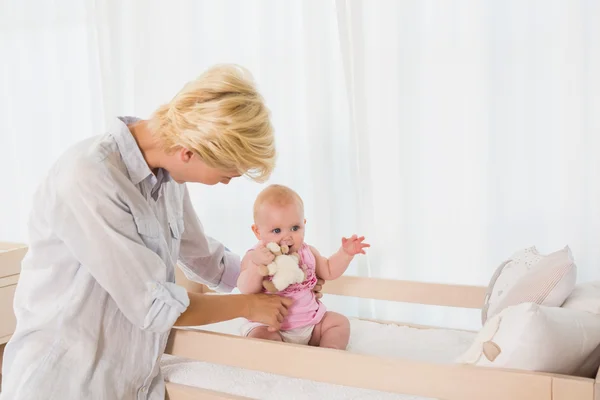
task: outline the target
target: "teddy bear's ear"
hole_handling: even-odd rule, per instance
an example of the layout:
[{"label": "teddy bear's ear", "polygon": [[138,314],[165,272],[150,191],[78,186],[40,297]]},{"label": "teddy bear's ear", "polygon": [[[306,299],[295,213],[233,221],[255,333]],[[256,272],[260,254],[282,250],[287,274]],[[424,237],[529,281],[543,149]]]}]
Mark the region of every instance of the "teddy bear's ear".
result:
[{"label": "teddy bear's ear", "polygon": [[275,242],[271,242],[267,244],[266,247],[268,249],[273,253],[279,253],[281,250],[280,246],[276,243]]},{"label": "teddy bear's ear", "polygon": [[282,245],[281,247],[280,245],[281,253],[284,254],[288,254],[289,251],[289,247],[286,245]]}]

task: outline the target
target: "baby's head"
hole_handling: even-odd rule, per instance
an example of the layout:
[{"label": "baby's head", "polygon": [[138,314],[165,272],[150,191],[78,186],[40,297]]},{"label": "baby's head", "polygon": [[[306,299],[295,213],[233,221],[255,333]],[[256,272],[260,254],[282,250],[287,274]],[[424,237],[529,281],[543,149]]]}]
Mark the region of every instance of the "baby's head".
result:
[{"label": "baby's head", "polygon": [[282,185],[270,185],[259,194],[254,204],[254,223],[252,229],[258,239],[265,243],[274,242],[281,245],[286,245],[290,247],[290,252],[297,252],[304,242],[305,230],[304,206],[301,198],[294,190]]}]

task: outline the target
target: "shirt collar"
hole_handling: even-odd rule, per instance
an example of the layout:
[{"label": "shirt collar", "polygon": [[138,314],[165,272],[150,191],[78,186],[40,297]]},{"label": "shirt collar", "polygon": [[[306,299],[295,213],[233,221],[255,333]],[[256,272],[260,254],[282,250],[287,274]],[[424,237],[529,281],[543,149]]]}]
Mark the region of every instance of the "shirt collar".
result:
[{"label": "shirt collar", "polygon": [[157,176],[153,174],[145,160],[142,153],[130,131],[127,125],[134,123],[140,120],[139,118],[125,116],[127,117],[118,117],[114,122],[110,131],[116,142],[132,183],[136,185],[150,177],[150,183],[156,190],[163,184],[171,180],[169,173],[163,169],[159,169]]}]

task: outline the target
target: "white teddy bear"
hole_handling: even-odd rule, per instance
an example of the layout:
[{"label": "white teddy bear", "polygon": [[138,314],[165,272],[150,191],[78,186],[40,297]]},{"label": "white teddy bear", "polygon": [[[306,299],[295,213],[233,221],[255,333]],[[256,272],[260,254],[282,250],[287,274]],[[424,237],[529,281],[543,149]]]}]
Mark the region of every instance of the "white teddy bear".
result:
[{"label": "white teddy bear", "polygon": [[269,292],[273,293],[284,290],[290,285],[296,283],[302,283],[306,277],[305,272],[299,266],[300,257],[297,253],[289,254],[289,247],[285,245],[280,246],[273,242],[266,244],[266,248],[270,250],[275,256],[273,262],[266,266],[262,266],[259,272],[264,276],[273,276],[271,281],[263,280],[263,287]]}]

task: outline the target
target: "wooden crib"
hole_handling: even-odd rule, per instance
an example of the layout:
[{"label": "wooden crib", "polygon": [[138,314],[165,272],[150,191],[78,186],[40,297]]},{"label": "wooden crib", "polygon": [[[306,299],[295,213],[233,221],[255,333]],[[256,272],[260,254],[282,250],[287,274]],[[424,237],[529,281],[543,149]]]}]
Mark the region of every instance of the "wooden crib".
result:
[{"label": "wooden crib", "polygon": [[[171,333],[166,352],[175,356],[311,380],[355,387],[450,400],[600,400],[600,375],[593,379],[525,371],[420,362],[395,358],[386,358],[359,354],[343,351],[267,341],[205,331],[174,328]],[[345,276],[325,284],[323,292],[328,294],[413,303],[478,309],[482,306],[485,292],[484,287],[427,283]],[[26,250],[26,246],[7,243],[1,243],[0,250],[10,250],[0,253],[0,362],[3,348],[15,327],[12,312],[12,299],[18,278],[19,264]],[[172,400],[211,399],[245,399],[239,396],[167,382],[167,397]],[[208,290],[205,286],[187,281],[182,274],[178,274],[178,282],[190,290],[204,292]],[[411,324],[396,323],[401,325],[416,326]]]}]

